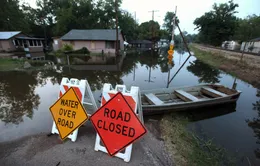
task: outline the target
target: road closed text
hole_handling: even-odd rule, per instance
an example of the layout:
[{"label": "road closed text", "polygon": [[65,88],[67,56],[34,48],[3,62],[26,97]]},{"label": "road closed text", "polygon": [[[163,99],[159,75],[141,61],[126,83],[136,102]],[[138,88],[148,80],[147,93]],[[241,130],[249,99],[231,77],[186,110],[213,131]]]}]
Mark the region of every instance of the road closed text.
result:
[{"label": "road closed text", "polygon": [[[131,127],[122,124],[126,124],[124,123],[119,123],[122,122],[129,122],[131,119],[131,114],[127,112],[117,111],[116,111],[113,109],[111,110],[107,108],[105,108],[104,111],[104,117],[105,117],[102,121],[100,118],[97,122],[97,127],[100,129],[107,130],[105,131],[113,132],[117,134],[129,137],[134,137],[135,135],[135,129]],[[111,119],[112,120],[107,120],[107,118]]]},{"label": "road closed text", "polygon": [[71,100],[61,99],[61,103],[60,101],[61,106],[65,106],[65,108],[63,107],[59,109],[59,116],[60,116],[57,121],[57,125],[59,125],[64,127],[71,128],[71,130],[74,126],[73,120],[76,119],[76,113],[75,109],[79,109],[78,108],[79,103],[76,101]]}]

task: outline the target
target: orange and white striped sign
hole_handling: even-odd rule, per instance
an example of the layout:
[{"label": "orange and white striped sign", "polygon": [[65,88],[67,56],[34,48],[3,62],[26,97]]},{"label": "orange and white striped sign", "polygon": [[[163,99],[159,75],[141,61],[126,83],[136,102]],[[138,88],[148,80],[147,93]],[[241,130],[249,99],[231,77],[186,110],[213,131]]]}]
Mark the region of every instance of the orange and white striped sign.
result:
[{"label": "orange and white striped sign", "polygon": [[[59,97],[61,97],[70,87],[71,86],[65,85],[61,85],[60,88]],[[81,91],[79,87],[74,87],[73,85],[73,88],[75,91],[80,101],[82,101],[82,96],[83,96]]]},{"label": "orange and white striped sign", "polygon": [[[70,79],[63,77],[60,85],[60,89],[58,97],[59,98],[67,91],[68,91],[70,87],[73,87],[74,91],[75,89],[76,94],[78,97],[81,103],[83,104],[84,96],[85,96],[86,84],[86,80],[82,80],[74,79],[75,78]],[[78,129],[76,129],[73,133],[68,136],[68,138],[75,142],[77,138]],[[59,132],[55,124],[55,122],[53,122],[52,130],[52,134],[59,134]]]},{"label": "orange and white striped sign", "polygon": [[[101,104],[103,105],[110,99],[117,94],[115,93],[111,93],[103,92],[103,95],[101,100]],[[124,96],[128,103],[134,112],[135,109],[136,111],[136,103],[132,96],[131,96],[124,94]]]}]

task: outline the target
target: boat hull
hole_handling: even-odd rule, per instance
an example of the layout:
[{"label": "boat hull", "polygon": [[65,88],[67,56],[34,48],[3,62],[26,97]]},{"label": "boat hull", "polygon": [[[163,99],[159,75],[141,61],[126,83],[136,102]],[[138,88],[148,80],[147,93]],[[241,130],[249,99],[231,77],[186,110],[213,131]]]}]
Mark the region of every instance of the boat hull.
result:
[{"label": "boat hull", "polygon": [[[239,91],[236,92],[236,93],[229,95],[225,97],[219,97],[211,99],[206,99],[198,101],[185,102],[179,103],[168,103],[161,105],[142,105],[143,113],[145,115],[152,115],[156,114],[169,113],[177,111],[181,111],[193,109],[195,111],[202,107],[206,107],[228,103],[236,102],[237,101],[239,97],[241,92]],[[193,88],[196,89],[196,88],[200,88],[202,86],[198,86],[194,87],[188,87],[183,89],[190,89],[189,90]],[[152,92],[152,90],[148,90],[150,91],[144,91],[140,94],[143,96],[143,94],[148,92]],[[162,89],[163,92],[167,91],[167,89]],[[154,91],[158,93],[161,90],[157,90]],[[183,88],[175,88],[177,89],[181,89]]]}]

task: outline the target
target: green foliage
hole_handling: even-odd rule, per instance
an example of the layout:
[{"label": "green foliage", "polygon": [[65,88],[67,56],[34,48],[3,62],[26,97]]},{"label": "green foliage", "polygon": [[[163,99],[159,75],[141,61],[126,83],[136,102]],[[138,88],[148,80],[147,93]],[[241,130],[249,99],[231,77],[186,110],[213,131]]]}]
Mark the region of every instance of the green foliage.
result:
[{"label": "green foliage", "polygon": [[212,140],[208,139],[203,139],[197,136],[194,131],[190,131],[186,128],[190,120],[182,114],[172,113],[172,114],[164,116],[160,125],[161,127],[162,136],[165,142],[166,147],[173,159],[176,165],[206,166],[229,165],[234,165],[234,158],[231,156],[229,156],[226,150],[214,144]]},{"label": "green foliage", "polygon": [[64,44],[61,49],[63,51],[73,51],[73,46],[70,44]]},{"label": "green foliage", "polygon": [[238,6],[238,4],[233,3],[233,1],[231,0],[227,3],[222,3],[218,5],[215,3],[213,6],[213,10],[210,11],[205,13],[204,15],[200,17],[195,19],[194,23],[199,31],[199,38],[201,42],[210,44],[215,45],[220,45],[223,41],[228,40],[234,35],[235,30],[237,26],[237,18],[233,15],[237,12],[235,10]]},{"label": "green foliage", "polygon": [[142,23],[139,27],[139,34],[138,38],[141,39],[152,40],[156,41],[160,39],[160,27],[159,23],[151,20],[152,21]]},{"label": "green foliage", "polygon": [[118,24],[120,29],[122,29],[123,33],[126,37],[126,40],[133,40],[138,38],[138,25],[134,19],[131,15],[130,13],[126,12],[121,12],[118,18]]},{"label": "green foliage", "polygon": [[28,23],[24,20],[22,11],[19,7],[19,0],[1,0],[0,20],[0,31],[24,31],[25,33],[30,31],[29,28]]},{"label": "green foliage", "polygon": [[[163,26],[166,30],[167,31],[169,36],[172,36],[173,26],[173,18],[175,14],[173,13],[175,12],[167,12],[164,18],[164,22]],[[177,16],[176,19],[176,23],[179,23],[179,20]]]},{"label": "green foliage", "polygon": [[[3,8],[0,12],[1,16],[0,21],[0,30],[4,31],[13,30],[20,30],[30,35],[37,37],[45,37],[45,32],[49,42],[53,36],[62,36],[72,29],[113,29],[116,27],[115,16],[116,18],[115,7],[116,5],[114,0],[61,0],[57,1],[49,0],[36,0],[36,8],[32,8],[29,3],[23,3],[19,5],[19,0],[4,0],[2,4]],[[160,25],[156,22],[150,21],[143,23],[139,26],[130,13],[122,10],[120,8],[122,1],[118,0],[118,25],[127,40],[141,39],[156,40],[168,37],[167,30],[160,30]]]},{"label": "green foliage", "polygon": [[237,27],[235,32],[234,39],[240,41],[240,42],[244,41],[248,41],[252,39],[260,37],[260,14],[259,16],[255,15],[252,15],[248,16],[244,19],[239,19],[238,22],[238,27]]},{"label": "green foliage", "polygon": [[15,59],[1,58],[0,61],[0,71],[5,71],[12,70],[16,68],[21,68],[23,65],[23,61]]}]

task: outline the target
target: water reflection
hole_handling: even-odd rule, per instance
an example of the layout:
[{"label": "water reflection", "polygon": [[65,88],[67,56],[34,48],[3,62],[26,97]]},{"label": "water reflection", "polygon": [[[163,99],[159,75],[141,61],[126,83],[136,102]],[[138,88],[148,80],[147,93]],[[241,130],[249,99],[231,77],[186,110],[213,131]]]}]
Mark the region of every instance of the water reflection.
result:
[{"label": "water reflection", "polygon": [[25,115],[30,118],[32,118],[33,114],[33,109],[37,109],[39,104],[40,104],[40,100],[39,95],[35,94],[34,91],[38,83],[37,76],[34,75],[34,76],[28,73],[8,72],[9,73],[5,72],[4,73],[0,73],[0,90],[1,88],[0,95],[0,102],[1,109],[0,114],[0,118],[3,122],[7,123],[11,123],[18,124],[23,121],[23,116]]},{"label": "water reflection", "polygon": [[149,67],[153,69],[156,69],[157,68],[159,55],[157,52],[150,50],[148,51],[142,52],[141,56],[140,54],[138,60],[141,65],[141,66],[146,65],[147,70]]},{"label": "water reflection", "polygon": [[[135,64],[137,63],[138,59],[138,54],[132,53],[127,56],[128,57],[122,56],[117,58],[117,60],[113,63],[108,64],[110,65],[93,65],[95,64],[89,65],[81,65],[66,67],[63,70],[67,77],[72,78],[83,79],[87,79],[90,85],[92,91],[100,90],[103,86],[104,83],[109,83],[113,85],[114,86],[117,84],[124,84],[122,77],[129,74],[133,72],[135,68]],[[97,70],[93,70],[94,67]]]},{"label": "water reflection", "polygon": [[229,114],[230,113],[232,113],[236,111],[236,103],[230,103],[228,104],[221,105],[217,106],[214,106],[214,109],[211,107],[200,108],[199,110],[195,111],[190,111],[188,116],[191,121],[198,121],[213,118]]},{"label": "water reflection", "polygon": [[189,66],[187,66],[187,70],[191,72],[196,76],[199,77],[199,83],[218,83],[221,81],[218,79],[222,78],[219,76],[221,72],[217,69],[213,68],[206,64],[198,60],[196,60],[192,62],[191,61]]},{"label": "water reflection", "polygon": [[32,119],[33,115],[33,110],[37,110],[40,103],[40,98],[38,94],[35,94],[35,88],[38,86],[43,86],[46,84],[47,78],[54,84],[60,81],[59,77],[53,76],[54,71],[47,70],[42,72],[0,72],[0,118],[2,122],[9,123],[18,124],[23,121],[23,116],[26,116]]},{"label": "water reflection", "polygon": [[[260,144],[260,93],[260,89],[257,89],[257,91],[256,95],[259,99],[259,100],[252,104],[253,106],[253,110],[257,111],[258,115],[258,117],[253,119],[254,120],[248,121],[248,126],[250,126],[253,130],[258,140],[257,139],[257,144]],[[256,157],[260,158],[260,150],[259,148],[255,150],[255,153]]]}]

